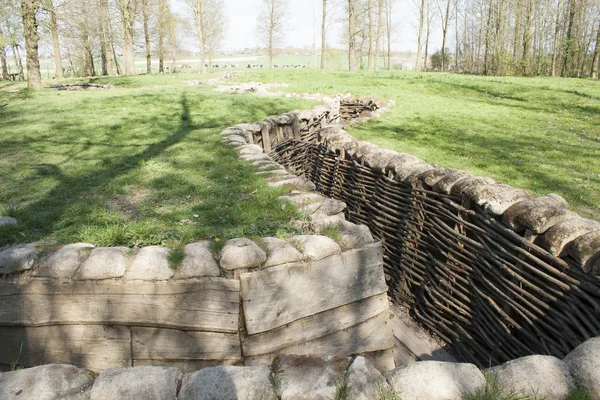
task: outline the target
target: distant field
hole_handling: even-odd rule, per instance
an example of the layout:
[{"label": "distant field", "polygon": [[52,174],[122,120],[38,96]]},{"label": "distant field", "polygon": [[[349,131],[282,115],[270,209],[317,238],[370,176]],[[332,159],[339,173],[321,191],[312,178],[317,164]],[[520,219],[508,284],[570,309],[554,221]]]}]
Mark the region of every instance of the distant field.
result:
[{"label": "distant field", "polygon": [[[22,83],[0,83],[0,215],[14,215],[22,222],[17,228],[0,231],[0,245],[34,240],[85,241],[101,245],[137,245],[162,244],[174,247],[202,238],[293,234],[295,213],[277,206],[276,198],[281,192],[269,189],[219,141],[218,134],[224,127],[295,109],[309,108],[316,103],[285,98],[259,98],[252,95],[215,94],[212,87],[188,86],[188,82],[218,75],[181,74],[89,79],[94,82],[115,84],[114,90],[59,92],[52,90],[28,91]],[[540,78],[501,78],[400,72],[356,73],[312,70],[246,71],[237,81],[286,82],[290,92],[350,93],[394,100],[396,105],[380,119],[348,128],[351,134],[384,147],[416,155],[428,162],[441,166],[459,168],[544,195],[552,191],[565,197],[575,211],[600,221],[600,81]]]}]

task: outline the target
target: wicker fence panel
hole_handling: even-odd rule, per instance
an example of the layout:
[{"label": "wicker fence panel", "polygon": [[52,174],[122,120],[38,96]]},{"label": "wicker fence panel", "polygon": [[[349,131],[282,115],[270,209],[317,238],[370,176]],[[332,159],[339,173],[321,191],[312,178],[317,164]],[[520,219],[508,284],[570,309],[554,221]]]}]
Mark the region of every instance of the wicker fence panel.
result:
[{"label": "wicker fence panel", "polygon": [[329,151],[325,145],[314,143],[312,132],[307,141],[290,140],[277,145],[271,153],[274,159],[294,172],[312,179],[320,193],[346,202],[346,219],[369,226],[373,236],[383,242],[385,268],[389,281],[390,295],[395,302],[408,306],[414,318],[450,345],[461,359],[485,367],[530,354],[548,354],[563,357],[576,346],[591,337],[600,335],[600,281],[590,274],[586,274],[568,260],[556,257],[534,244],[532,238],[525,237],[507,228],[499,221],[466,198],[436,192],[424,187],[401,182],[339,152]]}]

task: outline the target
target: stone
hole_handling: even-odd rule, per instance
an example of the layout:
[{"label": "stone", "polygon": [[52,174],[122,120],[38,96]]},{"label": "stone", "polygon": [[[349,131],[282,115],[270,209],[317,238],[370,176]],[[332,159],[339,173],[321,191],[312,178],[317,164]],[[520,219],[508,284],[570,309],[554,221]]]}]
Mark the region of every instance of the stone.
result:
[{"label": "stone", "polygon": [[39,253],[34,244],[27,244],[23,245],[19,245],[11,247],[0,252],[0,275],[16,273],[32,269],[37,259]]},{"label": "stone", "polygon": [[573,241],[580,237],[592,232],[600,231],[600,223],[587,219],[582,218],[578,216],[574,216],[573,218],[568,219],[553,226],[546,231],[541,238],[541,246],[547,250],[553,255],[557,256],[562,255],[564,249]]},{"label": "stone", "polygon": [[341,247],[332,239],[326,236],[314,235],[299,235],[291,238],[292,243],[297,245],[305,258],[311,261],[317,261],[333,255],[341,253]]},{"label": "stone", "polygon": [[285,240],[271,237],[267,237],[262,239],[267,249],[267,258],[262,268],[265,268],[289,263],[298,262],[303,259],[303,255],[298,250]]},{"label": "stone", "polygon": [[183,377],[182,386],[179,395],[179,400],[239,400],[247,399],[276,400],[277,396],[275,391],[271,382],[269,367],[265,366],[242,367],[234,366],[217,366],[215,367],[210,367],[188,374]]},{"label": "stone", "polygon": [[254,154],[240,155],[240,158],[246,161],[251,162],[262,160],[267,161],[271,161],[272,163],[272,159],[267,155],[262,153],[258,154]]},{"label": "stone", "polygon": [[259,267],[264,264],[267,259],[266,252],[262,249],[254,242],[248,239],[240,238],[242,239],[230,239],[221,251],[220,262],[221,267],[226,270],[245,269]]},{"label": "stone", "polygon": [[485,385],[485,377],[477,367],[472,364],[439,362],[435,361],[421,361],[394,370],[384,374],[392,389],[401,393],[402,400],[418,400],[422,399],[435,400],[445,400],[462,398],[465,393],[474,393]]},{"label": "stone", "polygon": [[346,205],[343,201],[327,198],[329,199],[324,200],[320,207],[318,211],[323,214],[331,216],[336,215],[342,212],[346,209]]},{"label": "stone", "polygon": [[0,228],[4,226],[18,225],[18,220],[14,218],[10,217],[2,216],[0,218]]},{"label": "stone", "polygon": [[573,386],[573,380],[569,371],[567,364],[554,356],[533,355],[509,361],[501,365],[485,370],[491,377],[487,379],[495,379],[500,389],[507,394],[517,394],[534,398],[541,398],[549,400],[561,400],[566,399]]},{"label": "stone", "polygon": [[571,374],[575,381],[583,386],[592,393],[594,399],[600,399],[600,337],[595,337],[584,342],[568,354],[563,360],[567,365]]},{"label": "stone", "polygon": [[296,178],[285,179],[272,182],[268,182],[268,186],[277,188],[278,187],[290,186],[300,190],[304,190],[311,191],[316,190],[314,183],[307,179],[302,177],[294,177]]},{"label": "stone", "polygon": [[515,189],[509,185],[501,184],[486,184],[482,185],[472,185],[464,189],[463,193],[477,204],[482,206],[491,199],[496,196],[502,195],[503,192],[511,192]]},{"label": "stone", "polygon": [[0,373],[0,399],[5,400],[54,400],[58,399],[65,400],[84,400],[86,397],[86,392],[92,382],[86,371],[70,365],[56,364],[50,364],[31,368],[18,370],[10,372]]},{"label": "stone", "polygon": [[358,356],[353,361],[348,370],[346,383],[346,398],[356,400],[369,400],[381,398],[384,393],[389,393],[390,388],[383,375],[364,357]]},{"label": "stone", "polygon": [[80,280],[102,280],[121,277],[125,274],[127,261],[126,254],[129,250],[127,247],[110,247],[108,248],[96,248],[92,250],[87,259],[81,266],[75,275],[75,279]]},{"label": "stone", "polygon": [[149,246],[141,249],[136,256],[131,267],[125,276],[127,279],[134,280],[144,280],[148,281],[161,280],[169,280],[174,274],[174,270],[170,268],[168,258],[170,249],[158,246]]},{"label": "stone", "polygon": [[317,193],[302,193],[293,195],[285,196],[280,196],[278,199],[281,201],[288,202],[297,207],[300,207],[317,202],[321,202],[325,200],[325,197]]},{"label": "stone", "polygon": [[387,168],[397,173],[401,171],[410,166],[418,164],[423,164],[422,160],[410,154],[404,153],[396,153],[396,155],[390,160],[388,162]]},{"label": "stone", "polygon": [[372,235],[368,227],[364,225],[358,225],[349,223],[347,224],[343,224],[344,228],[341,232],[337,241],[343,251],[351,249],[360,248],[365,246],[374,242]]},{"label": "stone", "polygon": [[340,223],[345,222],[345,217],[344,213],[340,213],[336,215],[327,215],[318,212],[310,215],[311,225],[316,232],[322,232],[326,227],[331,226],[336,226]]},{"label": "stone", "polygon": [[241,146],[236,149],[239,155],[249,155],[262,154],[263,150],[261,146],[252,144],[253,145],[247,145]]},{"label": "stone", "polygon": [[177,390],[183,376],[182,372],[178,368],[165,367],[139,366],[141,367],[124,368],[120,369],[105,369],[95,380],[93,386],[90,392],[90,400],[122,399],[135,400],[175,400],[177,397]]},{"label": "stone", "polygon": [[372,169],[380,171],[384,171],[387,167],[389,162],[395,158],[398,153],[394,151],[386,149],[377,148],[377,150],[372,152],[368,154],[363,157],[363,161],[367,163]]},{"label": "stone", "polygon": [[275,169],[264,171],[256,172],[255,174],[260,176],[267,177],[275,177],[279,175],[283,175],[288,176],[290,172],[282,168],[280,169]]},{"label": "stone", "polygon": [[419,181],[423,182],[424,186],[430,188],[434,186],[437,182],[449,175],[459,172],[458,170],[449,168],[436,168],[427,171],[420,175],[419,176]]},{"label": "stone", "polygon": [[73,277],[79,267],[85,260],[88,252],[96,246],[88,243],[77,243],[64,246],[41,262],[41,266],[34,271],[33,275],[37,277],[45,277],[59,279],[69,279]]},{"label": "stone", "polygon": [[502,191],[491,198],[484,204],[484,208],[487,212],[492,214],[496,216],[500,216],[511,206],[521,201],[526,200],[532,199],[534,197],[528,191],[521,189],[516,189],[514,188],[511,190]]},{"label": "stone", "polygon": [[536,234],[540,234],[544,232],[549,228],[564,219],[568,210],[566,210],[567,204],[566,200],[557,194],[549,194],[549,195],[518,202],[507,209],[503,214],[502,221],[513,230],[519,231],[527,228]]},{"label": "stone", "polygon": [[569,248],[569,253],[574,259],[578,261],[584,272],[600,275],[600,231],[596,231],[584,235],[572,242],[571,246]]},{"label": "stone", "polygon": [[418,177],[418,176],[427,171],[433,169],[432,165],[421,163],[409,165],[400,169],[396,168],[396,172],[398,180],[412,185],[413,187]]},{"label": "stone", "polygon": [[456,171],[445,176],[439,180],[433,185],[432,190],[441,193],[450,194],[452,189],[455,184],[462,180],[473,176],[465,172],[460,171]]},{"label": "stone", "polygon": [[493,179],[485,177],[468,176],[455,182],[451,189],[451,194],[456,196],[460,196],[464,194],[466,190],[470,189],[471,187],[478,186],[483,186],[493,184],[496,182]]},{"label": "stone", "polygon": [[345,372],[350,360],[349,358],[340,358],[336,357],[324,358],[320,358],[312,356],[292,355],[278,355],[274,361],[272,366],[276,381],[278,385],[278,390],[281,400],[332,400],[337,398],[338,391],[343,385]]},{"label": "stone", "polygon": [[213,254],[210,241],[201,241],[197,242],[191,243],[184,247],[184,258],[174,275],[174,279],[186,279],[204,277],[219,277],[221,272],[219,267],[213,256]]}]

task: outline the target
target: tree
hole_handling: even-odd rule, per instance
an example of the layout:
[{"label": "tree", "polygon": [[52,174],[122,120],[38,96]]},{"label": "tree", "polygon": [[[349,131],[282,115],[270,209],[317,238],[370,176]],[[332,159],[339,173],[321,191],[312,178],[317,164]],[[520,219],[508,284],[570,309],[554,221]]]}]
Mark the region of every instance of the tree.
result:
[{"label": "tree", "polygon": [[49,14],[49,27],[52,38],[53,50],[54,61],[55,67],[55,77],[58,79],[64,78],[63,74],[62,61],[60,49],[58,28],[56,11],[53,2],[55,0],[45,0],[44,7]]},{"label": "tree", "polygon": [[447,34],[451,13],[451,0],[446,0],[445,10],[443,7],[442,0],[436,0],[441,21],[442,33],[441,63],[441,69],[443,72],[446,68],[446,60],[447,62],[446,54],[446,50]]},{"label": "tree", "polygon": [[326,38],[326,34],[327,12],[327,0],[322,0],[322,14],[321,37],[321,53],[320,68],[325,70],[325,60]]},{"label": "tree", "polygon": [[150,20],[152,16],[152,7],[151,0],[141,0],[142,19],[143,23],[144,37],[145,50],[146,60],[146,67],[147,74],[152,74],[152,60],[151,43],[150,24]]},{"label": "tree", "polygon": [[591,77],[594,79],[598,79],[599,77],[600,52],[600,22],[599,24],[596,35],[596,41],[594,53],[593,57],[591,73]]},{"label": "tree", "polygon": [[257,29],[260,38],[267,47],[269,56],[269,68],[273,69],[273,61],[274,47],[279,43],[283,36],[284,32],[284,21],[288,4],[287,5],[287,0],[262,0],[261,7],[257,23]]},{"label": "tree", "polygon": [[355,0],[348,0],[347,6],[348,24],[348,46],[349,68],[349,72],[355,72],[356,70],[355,54],[356,44],[356,5]]},{"label": "tree", "polygon": [[21,14],[23,22],[25,44],[27,61],[27,72],[28,88],[42,88],[41,77],[38,49],[38,27],[36,14],[40,6],[40,0],[21,0]]},{"label": "tree", "polygon": [[122,32],[122,38],[123,42],[122,46],[123,56],[123,66],[125,75],[131,75],[135,74],[134,52],[133,45],[133,39],[134,9],[134,0],[117,0],[120,12]]},{"label": "tree", "polygon": [[426,6],[426,0],[415,0],[417,7],[419,19],[419,23],[417,33],[417,53],[415,65],[415,70],[420,70],[420,61],[422,45],[423,33],[423,29],[425,20]]}]

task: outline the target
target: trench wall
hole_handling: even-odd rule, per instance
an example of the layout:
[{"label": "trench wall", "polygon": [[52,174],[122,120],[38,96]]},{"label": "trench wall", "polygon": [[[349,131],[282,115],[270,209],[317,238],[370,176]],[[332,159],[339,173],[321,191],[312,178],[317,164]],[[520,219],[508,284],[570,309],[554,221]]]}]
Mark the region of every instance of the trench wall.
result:
[{"label": "trench wall", "polygon": [[385,271],[393,301],[407,306],[416,320],[450,345],[461,359],[485,367],[530,354],[545,354],[563,357],[588,338],[600,335],[600,223],[583,218],[569,210],[565,200],[554,194],[536,198],[526,191],[453,169],[434,167],[411,155],[378,148],[371,143],[359,141],[346,133],[340,123],[376,116],[386,104],[366,99],[337,98],[324,107],[272,117],[259,123],[242,125],[245,137],[234,131],[224,132],[225,138],[234,145],[258,144],[276,161],[295,174],[309,179],[321,194],[347,203],[345,214],[349,221],[368,226],[373,236],[383,243]]}]

